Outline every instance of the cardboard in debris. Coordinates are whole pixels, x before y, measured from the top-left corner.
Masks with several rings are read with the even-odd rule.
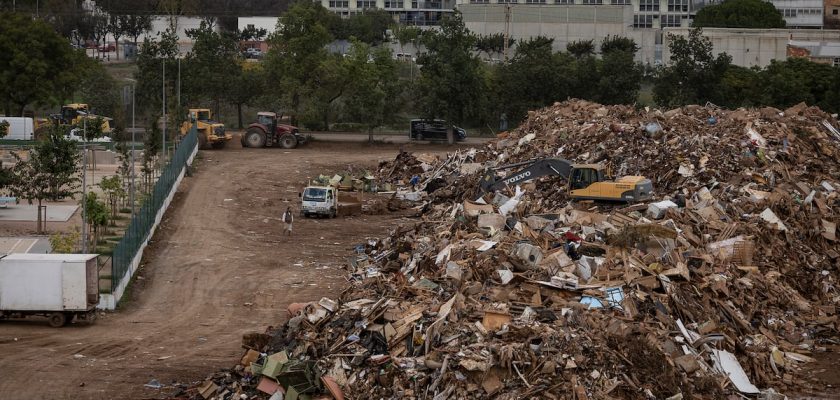
[[[492,311],[485,311],[484,316],[482,322],[483,327],[488,331],[495,331],[500,329],[511,322],[511,317],[509,314],[496,312]]]

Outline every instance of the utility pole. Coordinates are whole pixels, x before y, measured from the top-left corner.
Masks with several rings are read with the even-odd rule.
[[[131,162],[131,178],[130,199],[131,203],[132,217],[134,216],[135,212],[135,170],[136,172],[135,161],[134,149],[135,143],[135,134],[136,130],[135,121],[135,92],[136,88],[135,85],[132,85],[132,98],[131,102],[132,106],[132,127],[130,156]]]
[[[166,106],[165,78],[165,59],[163,59],[162,62],[163,75],[162,82],[162,106],[163,118],[162,141],[162,161],[165,162],[166,156]]]
[[[506,4],[505,11],[505,27],[504,36],[503,51],[504,61],[507,62],[508,60],[508,52],[509,46],[508,46],[510,34],[511,8],[510,4]]]
[[[83,173],[82,182],[83,186],[82,213],[82,254],[87,254],[87,233],[86,210],[87,203],[86,198],[86,177],[87,155],[87,150],[86,146],[87,142],[86,140],[83,143]],[[87,118],[83,118],[83,134],[86,138],[86,126]]]

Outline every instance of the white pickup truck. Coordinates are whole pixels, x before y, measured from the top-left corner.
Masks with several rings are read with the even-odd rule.
[[[302,202],[301,207],[301,211],[305,217],[316,215],[326,216],[332,218],[336,217],[338,209],[337,192],[336,188],[332,187],[307,186],[301,194]]]

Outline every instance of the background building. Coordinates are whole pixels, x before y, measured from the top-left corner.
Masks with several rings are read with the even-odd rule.
[[[439,20],[447,13],[452,13],[455,7],[455,0],[433,0],[429,1],[417,0],[318,0],[324,7],[343,16],[347,16],[361,12],[366,9],[384,9],[393,15],[396,21],[406,25],[424,26],[429,25],[437,25]]]

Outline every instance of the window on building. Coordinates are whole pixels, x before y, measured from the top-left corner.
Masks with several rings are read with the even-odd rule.
[[[402,8],[403,6],[403,1],[401,0],[385,0],[384,4],[384,8]]]
[[[546,0],[526,0],[525,3],[528,4],[546,4]]]
[[[489,0],[470,0],[470,3],[473,4],[488,4],[489,2]]]
[[[574,0],[555,0],[555,4],[563,4],[561,5],[570,4],[574,4]]]
[[[678,15],[661,15],[660,21],[661,27],[681,27],[682,16]]]
[[[329,3],[329,7],[332,8],[349,8],[349,0],[330,0]]]
[[[360,9],[371,8],[376,8],[376,1],[374,0],[357,0],[356,3],[356,7]]]
[[[838,9],[833,9],[832,12],[833,15],[838,15]]]
[[[688,0],[668,0],[668,12],[689,12],[689,5]]]
[[[498,0],[498,3],[503,4],[517,4],[518,2],[518,0]]]
[[[795,9],[782,9],[783,16],[786,18],[796,17],[797,15],[797,10]]]
[[[594,5],[598,5],[603,4],[603,0],[582,0],[582,4]]]
[[[634,15],[634,22],[633,26],[637,28],[653,28],[653,15]]]
[[[834,58],[832,64],[835,67],[840,67],[840,58]]]
[[[632,1],[628,0],[610,0],[610,4],[613,5],[630,5]]]
[[[639,3],[639,10],[640,12],[651,11],[659,11],[660,7],[659,2],[659,0],[640,0]]]

